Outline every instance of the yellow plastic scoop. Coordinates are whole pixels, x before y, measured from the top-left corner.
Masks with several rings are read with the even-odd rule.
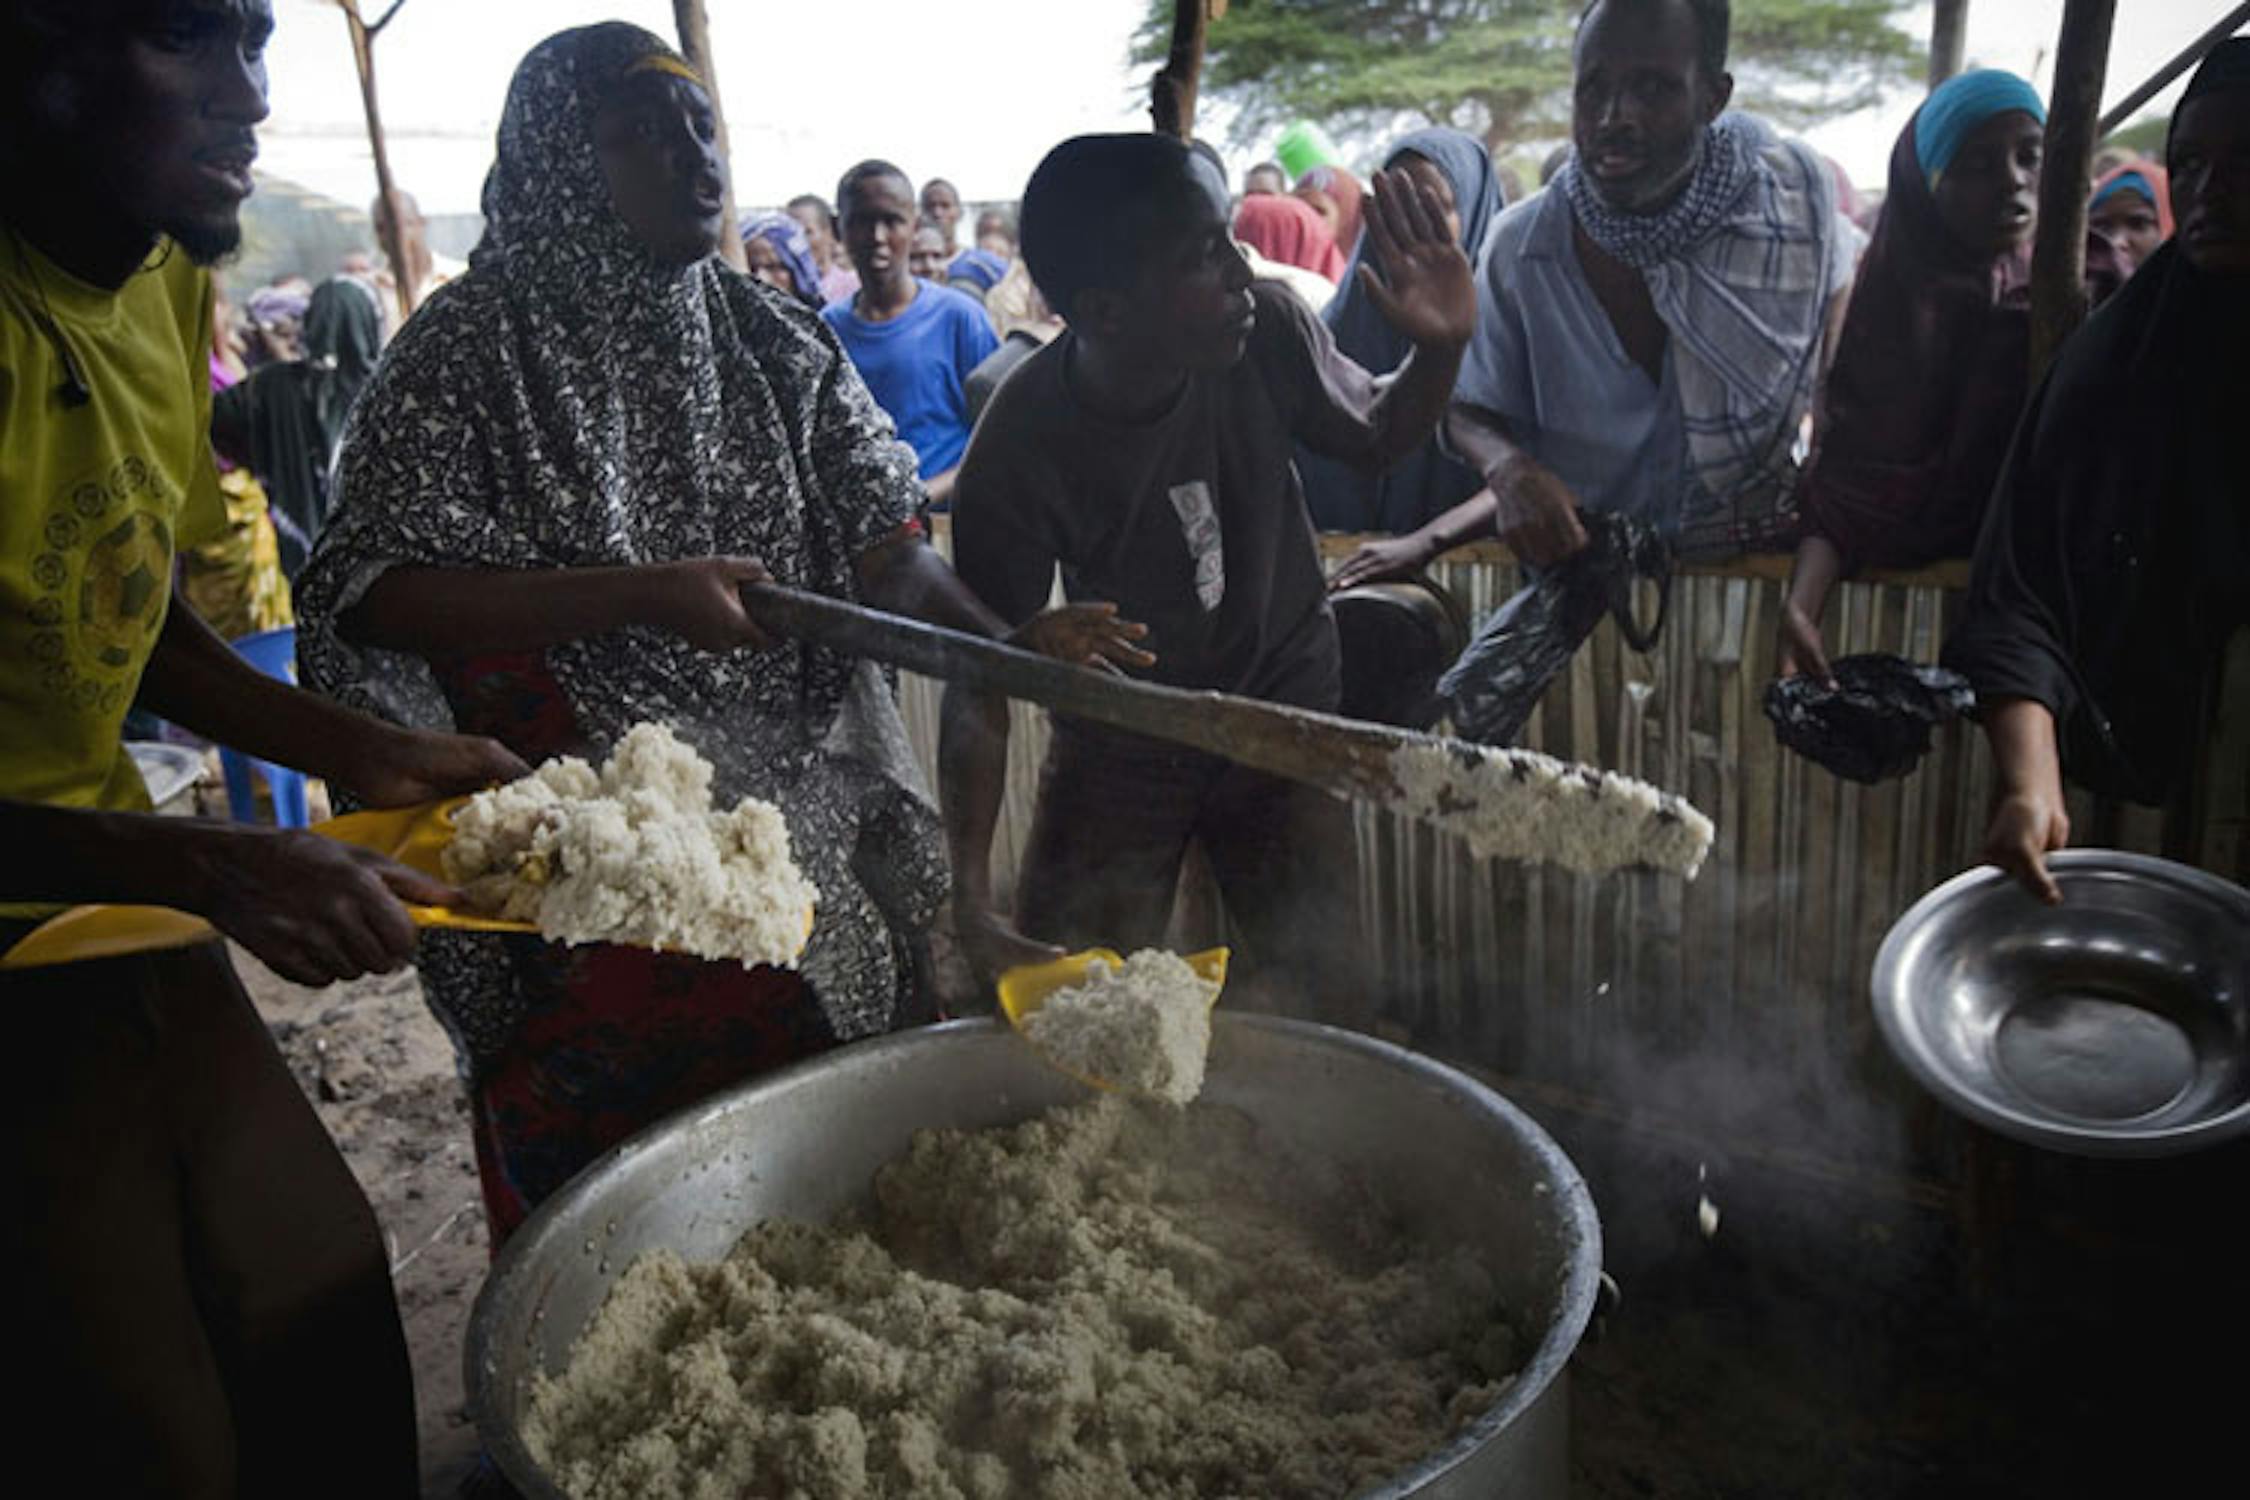
[[[1019,1035],[1025,1035],[1025,1021],[1042,1009],[1053,994],[1085,982],[1093,961],[1100,960],[1115,968],[1124,965],[1123,956],[1105,947],[1071,953],[1042,963],[1013,967],[999,975],[996,986],[1002,1010]],[[1215,986],[1211,1002],[1214,1007],[1225,983],[1230,950],[1222,946],[1185,956],[1185,961],[1201,978]],[[1033,1043],[1043,1061],[1081,1082],[1098,1089],[1116,1091],[1122,1086],[1061,1064]]]
[[[0,958],[0,969],[28,968],[87,961],[193,945],[215,937],[215,928],[198,916],[158,906],[96,904],[74,907],[40,925]],[[451,837],[451,815],[469,799],[459,797],[410,807],[355,812],[312,825],[309,832],[379,853],[438,880],[445,880],[440,854]],[[492,932],[536,933],[536,927],[526,922],[500,920],[448,908],[408,905],[409,915],[419,927]]]

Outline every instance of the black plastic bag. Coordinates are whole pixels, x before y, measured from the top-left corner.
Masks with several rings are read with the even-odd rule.
[[[1646,653],[1661,633],[1669,598],[1671,565],[1670,546],[1653,528],[1633,518],[1604,514],[1583,518],[1590,545],[1572,557],[1541,574],[1492,615],[1438,684],[1437,696],[1458,737],[1492,745],[1513,744],[1548,685],[1607,614],[1614,614],[1629,646]],[[1631,616],[1632,587],[1637,576],[1657,581],[1660,601],[1654,623],[1644,631]]]
[[[1769,683],[1762,704],[1780,743],[1844,778],[1868,784],[1907,775],[1930,748],[1932,728],[1975,713],[1975,695],[1967,678],[1943,667],[1910,662],[1892,654],[1872,653],[1841,658],[1832,663],[1836,687],[1804,674]]]

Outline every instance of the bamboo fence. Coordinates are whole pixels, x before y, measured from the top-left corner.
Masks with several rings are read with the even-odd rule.
[[[1915,774],[1870,788],[1844,782],[1778,746],[1762,710],[1788,561],[1762,557],[1680,574],[1664,635],[1648,656],[1631,651],[1606,621],[1534,712],[1524,742],[1546,752],[1611,768],[1687,794],[1718,826],[1712,857],[1693,883],[1647,873],[1599,878],[1470,859],[1457,840],[1364,804],[1356,806],[1357,884],[1367,934],[1387,983],[1345,1024],[1398,1037],[1582,1107],[1730,1137],[1738,1149],[1797,1154],[1826,1174],[1859,1171],[1869,1114],[1907,1145],[1882,1165],[1891,1189],[1918,1194],[1954,1178],[1960,1140],[1884,1053],[1868,1004],[1868,977],[1883,933],[1919,895],[1975,862],[1991,789],[1992,763],[1974,725],[1944,730]],[[2250,632],[2236,639],[2199,810],[2190,820],[2073,797],[2074,841],[2170,855],[2240,880],[2250,867]],[[1932,661],[1959,607],[1965,565],[1843,584],[1832,599],[1825,635],[1832,655],[1881,650]],[[995,842],[995,890],[1007,891],[1029,825],[1047,732],[1040,712],[1015,705],[1006,796]],[[1510,596],[1521,575],[1500,547],[1462,548],[1432,571],[1476,621]],[[910,677],[902,695],[912,737],[927,766],[934,763],[936,690]],[[1826,1141],[1800,1128],[1842,1110],[1855,1116]],[[1209,939],[1209,913],[1190,908],[1181,942]],[[1358,539],[1323,537],[1332,562]]]

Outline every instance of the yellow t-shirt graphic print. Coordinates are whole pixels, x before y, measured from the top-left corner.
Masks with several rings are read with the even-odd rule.
[[[173,548],[172,521],[182,498],[172,480],[137,455],[116,463],[109,475],[80,479],[49,505],[30,566],[30,655],[38,670],[38,692],[50,713],[121,718],[164,619]]]
[[[166,617],[175,549],[214,533],[225,517],[208,446],[210,290],[207,276],[175,251],[113,293],[75,280],[14,237],[0,246],[0,797],[76,807],[146,808],[146,792],[121,743],[122,723]],[[70,373],[40,317],[67,343],[91,397],[74,402],[65,389]]]

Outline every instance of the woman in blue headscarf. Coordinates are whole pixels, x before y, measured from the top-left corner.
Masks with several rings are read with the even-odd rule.
[[[1969,555],[2029,386],[2029,272],[2043,146],[2044,104],[2030,83],[2004,70],[1973,70],[1948,80],[1931,93],[1893,145],[1885,201],[1857,277],[1833,365],[1823,389],[1814,452],[1797,491],[1801,540],[1777,638],[1777,672],[1831,676],[1819,624],[1835,582],[1865,568],[1912,568]],[[2123,281],[2123,266],[2107,241],[2088,239],[2088,294],[2098,302]]]
[[[1479,490],[1482,481],[1472,470],[1443,453],[1434,435],[1421,449],[1378,476],[1299,450],[1298,466],[1313,520],[1321,530],[1411,533]],[[1489,226],[1504,205],[1503,192],[1489,153],[1476,138],[1454,129],[1432,128],[1409,133],[1392,145],[1383,166],[1405,171],[1446,203],[1458,240],[1473,266],[1477,262]],[[1408,344],[1390,326],[1367,291],[1359,268],[1371,249],[1364,236],[1354,248],[1338,294],[1322,314],[1341,351],[1367,369],[1393,369],[1405,356]]]
[[[1818,623],[1835,581],[1863,567],[1912,567],[1969,552],[2029,382],[2028,282],[2046,112],[2036,89],[2012,72],[1975,69],[1947,80],[1931,93],[1894,142],[1883,206],[1857,277],[1832,368],[1824,386],[1817,444],[1797,492],[1802,537],[1776,644],[1778,673],[1830,676]]]

